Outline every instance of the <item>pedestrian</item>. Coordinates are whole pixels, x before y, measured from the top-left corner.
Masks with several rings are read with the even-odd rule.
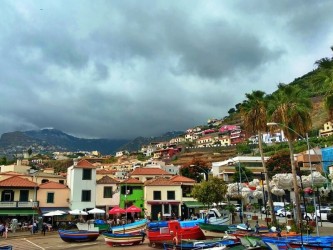
[[[43,222],[42,227],[42,232],[41,233],[45,236],[47,228],[48,228],[46,222]]]
[[[259,229],[260,227],[258,221],[256,221],[255,228],[255,233],[258,234],[259,233]]]
[[[247,220],[245,224],[246,226],[246,227],[247,232],[250,228],[250,225],[248,221]]]
[[[161,212],[159,212],[158,215],[158,221],[161,221]]]
[[[8,223],[5,223],[4,226],[3,236],[6,240],[8,236]]]

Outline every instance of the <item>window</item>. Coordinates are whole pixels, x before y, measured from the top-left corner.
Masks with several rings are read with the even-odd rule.
[[[170,205],[168,204],[164,204],[164,214],[170,214]]]
[[[167,191],[167,200],[175,200],[175,191]]]
[[[61,184],[64,184],[64,180],[59,180],[60,185]]]
[[[29,190],[20,190],[20,196],[19,201],[29,201]]]
[[[82,190],[82,194],[81,201],[84,202],[90,202],[91,200],[91,190]]]
[[[161,191],[154,191],[153,194],[153,199],[156,200],[161,200]]]
[[[14,201],[14,192],[11,190],[4,190],[2,193],[1,201]]]
[[[83,173],[82,180],[91,180],[92,178],[92,169],[83,169]]]
[[[47,203],[54,203],[54,192],[48,192],[47,195]]]
[[[106,186],[104,187],[103,198],[112,198],[112,187],[108,187]]]

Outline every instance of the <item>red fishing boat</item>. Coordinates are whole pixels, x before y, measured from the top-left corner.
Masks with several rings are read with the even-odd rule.
[[[147,235],[149,240],[149,246],[153,247],[162,246],[163,246],[163,243],[173,243],[177,244],[182,241],[180,240],[187,239],[201,240],[205,239],[205,236],[202,231],[198,225],[196,225],[189,227],[181,227],[180,223],[176,220],[173,220],[168,222],[167,227],[162,227],[155,229],[150,229],[147,231]]]

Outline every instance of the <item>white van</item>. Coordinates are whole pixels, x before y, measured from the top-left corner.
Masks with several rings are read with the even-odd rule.
[[[274,210],[275,213],[278,209],[284,208],[285,205],[289,205],[289,202],[273,202]],[[267,206],[265,207],[262,207],[262,211],[261,212],[265,214],[266,212],[266,207],[270,207],[269,206],[269,202],[267,202]]]

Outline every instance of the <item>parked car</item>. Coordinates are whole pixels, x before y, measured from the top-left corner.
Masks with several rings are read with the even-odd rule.
[[[311,220],[316,220],[316,216],[317,218],[317,220],[321,220],[326,221],[328,220],[328,214],[332,213],[331,212],[331,208],[325,207],[327,208],[321,208],[320,210],[318,209],[317,208],[316,213],[312,214],[311,213],[307,213],[304,215],[304,219]]]
[[[327,220],[332,223],[333,223],[333,213],[331,212],[330,211],[327,215]]]
[[[265,207],[263,207],[261,212],[264,214],[267,214],[265,213],[270,214],[271,213],[270,209],[267,209],[269,208],[268,205],[266,209]],[[276,211],[283,208],[283,206],[274,206],[274,213],[276,213]]]
[[[238,212],[241,210],[241,205],[239,204],[234,204],[235,206],[235,211]]]
[[[275,214],[280,217],[284,217],[288,216],[286,217],[291,217],[291,215],[292,215],[290,211],[288,211],[284,208],[282,208],[277,210],[276,210]]]

